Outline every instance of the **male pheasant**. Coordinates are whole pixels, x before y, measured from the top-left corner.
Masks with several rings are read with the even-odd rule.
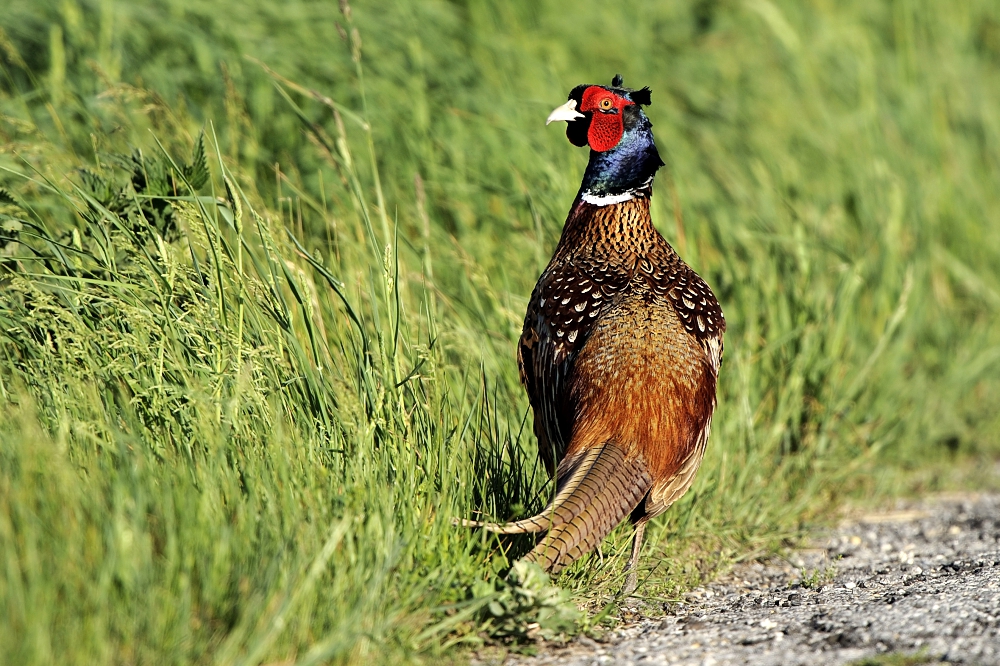
[[[647,521],[665,510],[689,489],[704,455],[716,401],[716,383],[723,350],[724,316],[711,288],[678,255],[651,223],[650,204],[654,174],[663,164],[655,146],[650,122],[641,108],[650,104],[650,89],[627,89],[617,75],[610,86],[580,85],[573,89],[567,102],[553,111],[546,122],[566,121],[569,141],[579,147],[590,146],[591,152],[580,190],[571,208],[555,253],[533,289],[518,347],[519,374],[532,406],[540,456],[550,475],[556,474],[556,496],[539,515],[508,524],[472,523],[502,534],[549,531],[526,557],[554,573],[594,549],[627,515],[635,528],[624,591],[631,593],[637,584],[636,567]]]

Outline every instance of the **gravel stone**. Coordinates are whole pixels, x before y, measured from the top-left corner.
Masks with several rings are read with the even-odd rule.
[[[685,602],[672,606],[666,616],[652,616],[650,609],[637,606],[630,620],[605,637],[603,644],[579,641],[564,647],[545,647],[536,657],[510,656],[505,663],[526,665],[667,664],[710,666],[780,666],[842,664],[883,653],[919,653],[943,663],[1000,666],[1000,495],[981,495],[897,505],[897,510],[860,517],[818,537],[813,546],[784,559],[738,565],[728,575],[687,595]],[[803,571],[820,574],[803,580]]]

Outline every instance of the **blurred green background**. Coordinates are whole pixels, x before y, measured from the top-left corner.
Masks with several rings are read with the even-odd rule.
[[[484,641],[524,640],[530,621],[548,635],[586,630],[601,607],[614,619],[628,529],[552,583],[528,571],[505,577],[510,561],[529,545],[453,528],[453,516],[515,517],[541,507],[546,493],[513,354],[531,287],[553,250],[588,157],[543,119],[578,83],[607,83],[618,72],[629,86],[653,88],[649,117],[666,163],[655,181],[653,223],[716,291],[729,323],[713,438],[695,487],[652,529],[640,595],[667,603],[733,561],[785,548],[844,504],[947,489],[995,486],[1000,443],[1000,219],[1000,5],[987,1],[670,0],[639,2],[364,2],[5,0],[0,27],[0,653],[4,663],[346,663],[416,659]]]

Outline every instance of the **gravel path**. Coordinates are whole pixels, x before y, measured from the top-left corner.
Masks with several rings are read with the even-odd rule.
[[[727,576],[690,594],[686,603],[671,606],[666,616],[639,618],[616,629],[600,644],[585,637],[563,648],[550,648],[533,658],[510,657],[509,665],[671,664],[781,666],[848,663],[883,653],[921,654],[930,662],[1000,666],[1000,496],[980,496],[900,506],[896,511],[860,517],[819,538],[813,547],[784,560],[738,566]]]

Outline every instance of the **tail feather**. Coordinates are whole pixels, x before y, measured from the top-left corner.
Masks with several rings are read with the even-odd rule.
[[[569,517],[558,522],[552,521],[548,533],[525,558],[538,563],[544,568],[554,573],[595,548],[642,500],[651,487],[652,480],[644,461],[627,458],[625,451],[613,443],[607,443],[587,451],[587,458],[592,459],[592,463],[579,465],[567,481],[566,488],[573,487],[553,513]]]
[[[629,458],[623,448],[612,442],[589,448],[559,472],[560,483],[555,497],[547,507],[537,515],[523,520],[502,524],[462,520],[462,526],[481,527],[499,534],[533,533],[549,530],[547,534],[525,558],[554,573],[595,548],[642,500],[653,484],[646,465],[641,459]]]
[[[593,447],[576,458],[566,471],[559,474],[559,483],[555,497],[539,514],[522,520],[503,524],[468,520],[462,520],[458,523],[464,527],[478,527],[500,534],[536,533],[547,530],[572,520],[586,508],[586,497],[576,492],[601,458],[602,447]]]

